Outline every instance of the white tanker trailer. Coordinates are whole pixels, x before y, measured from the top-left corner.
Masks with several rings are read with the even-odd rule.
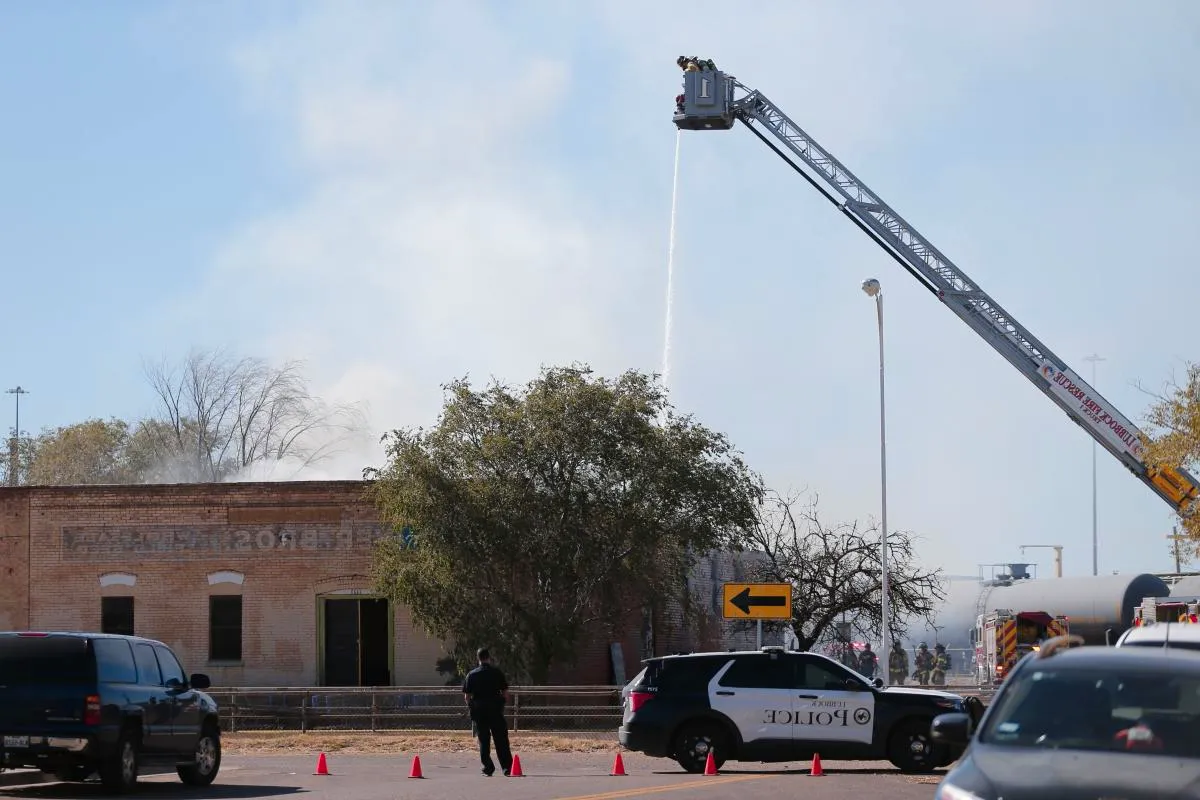
[[[1140,606],[1144,597],[1163,597],[1183,590],[1182,582],[1173,589],[1161,578],[1153,574],[1144,573],[1133,575],[1092,576],[948,583],[946,599],[937,617],[938,640],[950,648],[969,648],[973,646],[972,635],[978,615],[1005,608],[1014,612],[1044,612],[1050,616],[1067,616],[1071,633],[1081,635],[1088,645],[1102,645],[1114,642],[1118,636],[1133,625],[1134,608]],[[910,624],[910,638],[922,638],[922,624]]]

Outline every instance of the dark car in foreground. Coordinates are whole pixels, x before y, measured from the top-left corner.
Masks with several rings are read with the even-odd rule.
[[[126,792],[135,786],[141,765],[174,766],[185,785],[206,786],[212,783],[220,769],[221,751],[218,706],[204,691],[211,682],[202,674],[187,675],[175,654],[164,643],[139,637],[70,632],[66,633],[4,632],[0,634],[0,768],[35,768],[65,781],[83,781],[97,773],[102,784],[111,791]]]
[[[888,760],[905,772],[928,772],[954,762],[966,745],[932,743],[929,733],[933,717],[951,710],[971,715],[973,707],[962,697],[945,692],[900,687],[881,689],[882,681],[873,681],[818,653],[788,651],[780,647],[766,647],[759,651],[681,654],[646,660],[644,669],[623,689],[624,713],[618,736],[623,747],[655,757],[674,759],[689,772],[702,772],[710,752],[718,769],[726,761],[780,762],[811,759],[814,754],[837,760]]]
[[[937,800],[1010,800],[1055,799],[1170,800],[1174,798],[1200,798],[1200,661],[1195,655],[1148,648],[1091,646],[1065,649],[1066,641],[1052,640],[1018,662],[975,729],[967,717],[957,712],[939,716],[931,727],[934,741],[951,746],[970,746],[936,790]]]

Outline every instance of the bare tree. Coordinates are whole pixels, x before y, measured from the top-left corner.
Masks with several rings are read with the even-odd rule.
[[[881,633],[881,577],[879,531],[876,526],[860,527],[858,521],[827,526],[819,519],[817,496],[800,506],[799,493],[785,496],[771,490],[764,499],[756,526],[745,545],[766,555],[753,569],[758,580],[793,584],[793,621],[770,626],[777,630],[786,625],[792,628],[802,651],[836,633],[836,623],[845,618],[855,633],[866,638],[878,638]],[[907,634],[906,620],[914,618],[932,620],[937,606],[946,597],[939,570],[923,570],[916,562],[915,536],[908,532],[891,531],[888,542],[888,568],[890,611],[889,630],[895,639]]]
[[[218,481],[248,466],[262,462],[288,459],[302,466],[313,465],[331,456],[348,435],[361,430],[365,420],[357,405],[328,405],[311,394],[302,373],[302,362],[291,361],[277,367],[260,358],[236,357],[225,350],[192,351],[179,365],[163,361],[145,364],[145,372],[157,399],[157,413],[137,427],[137,451],[152,479],[203,481]]]

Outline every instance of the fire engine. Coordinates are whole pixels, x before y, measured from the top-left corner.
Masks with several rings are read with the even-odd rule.
[[[1069,634],[1069,622],[1066,616],[1052,616],[1044,611],[1029,611],[995,610],[979,615],[974,632],[976,671],[979,687],[997,686],[1024,655],[1037,649],[1042,641]]]
[[[1200,599],[1196,598],[1162,597],[1146,597],[1140,606],[1134,607],[1133,620],[1134,627],[1139,627],[1151,623],[1162,623],[1175,622],[1191,624],[1200,623]]]

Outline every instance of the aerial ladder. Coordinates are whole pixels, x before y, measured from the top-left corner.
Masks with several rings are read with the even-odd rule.
[[[1200,489],[1196,480],[1183,466],[1149,464],[1145,459],[1142,431],[1045,346],[939,250],[763,94],[717,68],[712,61],[681,57],[677,62],[684,71],[683,92],[677,96],[673,120],[678,129],[691,131],[728,130],[740,121],[1010,363],[1113,456],[1183,517],[1192,515]]]

